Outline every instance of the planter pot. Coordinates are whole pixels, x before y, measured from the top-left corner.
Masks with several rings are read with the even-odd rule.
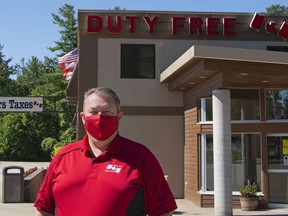
[[[258,209],[259,201],[259,197],[255,196],[257,197],[244,197],[240,196],[240,201],[242,210],[245,211],[252,211]]]

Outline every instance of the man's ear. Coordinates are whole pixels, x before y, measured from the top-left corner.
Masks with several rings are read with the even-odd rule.
[[[85,115],[84,112],[80,112],[80,116],[82,120],[83,125],[85,125],[85,118],[84,120]]]
[[[123,112],[119,112],[117,115],[118,119],[119,122],[123,116]]]

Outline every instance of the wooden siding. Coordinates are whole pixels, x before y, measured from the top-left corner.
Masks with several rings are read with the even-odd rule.
[[[206,208],[210,207],[208,208],[214,207],[214,195],[202,195],[201,198],[201,207],[208,207]]]
[[[214,206],[214,195],[201,195],[201,207],[208,208],[213,208]],[[233,208],[241,208],[239,197],[237,194],[236,196],[232,196],[232,202]]]
[[[202,195],[200,196],[201,200],[201,207],[208,208],[213,208],[214,206],[214,195]],[[240,200],[239,195],[233,195],[232,198],[232,204],[233,208],[241,208]],[[260,197],[259,207],[262,208],[267,208],[267,202],[264,197]]]
[[[197,127],[198,127],[195,120],[195,116],[197,115],[197,107],[193,108],[195,109],[186,110],[184,113],[185,119],[185,135],[184,158],[184,171],[185,191],[184,196],[189,200],[197,204],[200,204],[200,197],[198,193],[197,194],[198,188],[198,177],[199,173],[198,164],[198,155],[197,136],[195,136],[195,134],[197,135]]]

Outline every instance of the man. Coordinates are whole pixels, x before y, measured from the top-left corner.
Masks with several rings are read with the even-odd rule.
[[[56,215],[59,216],[143,216],[148,214],[150,216],[170,216],[177,207],[173,196],[166,181],[162,170],[156,158],[145,146],[120,136],[118,130],[118,126],[123,114],[120,109],[120,100],[114,91],[109,88],[100,87],[88,90],[84,96],[83,112],[80,113],[83,123],[87,133],[82,140],[66,146],[60,150],[51,162],[39,191],[34,205],[36,208],[36,216]]]

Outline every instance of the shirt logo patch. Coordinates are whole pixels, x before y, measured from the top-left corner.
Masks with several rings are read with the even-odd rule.
[[[120,172],[122,168],[122,166],[116,165],[108,164],[105,170],[105,172],[109,172],[120,173]]]

